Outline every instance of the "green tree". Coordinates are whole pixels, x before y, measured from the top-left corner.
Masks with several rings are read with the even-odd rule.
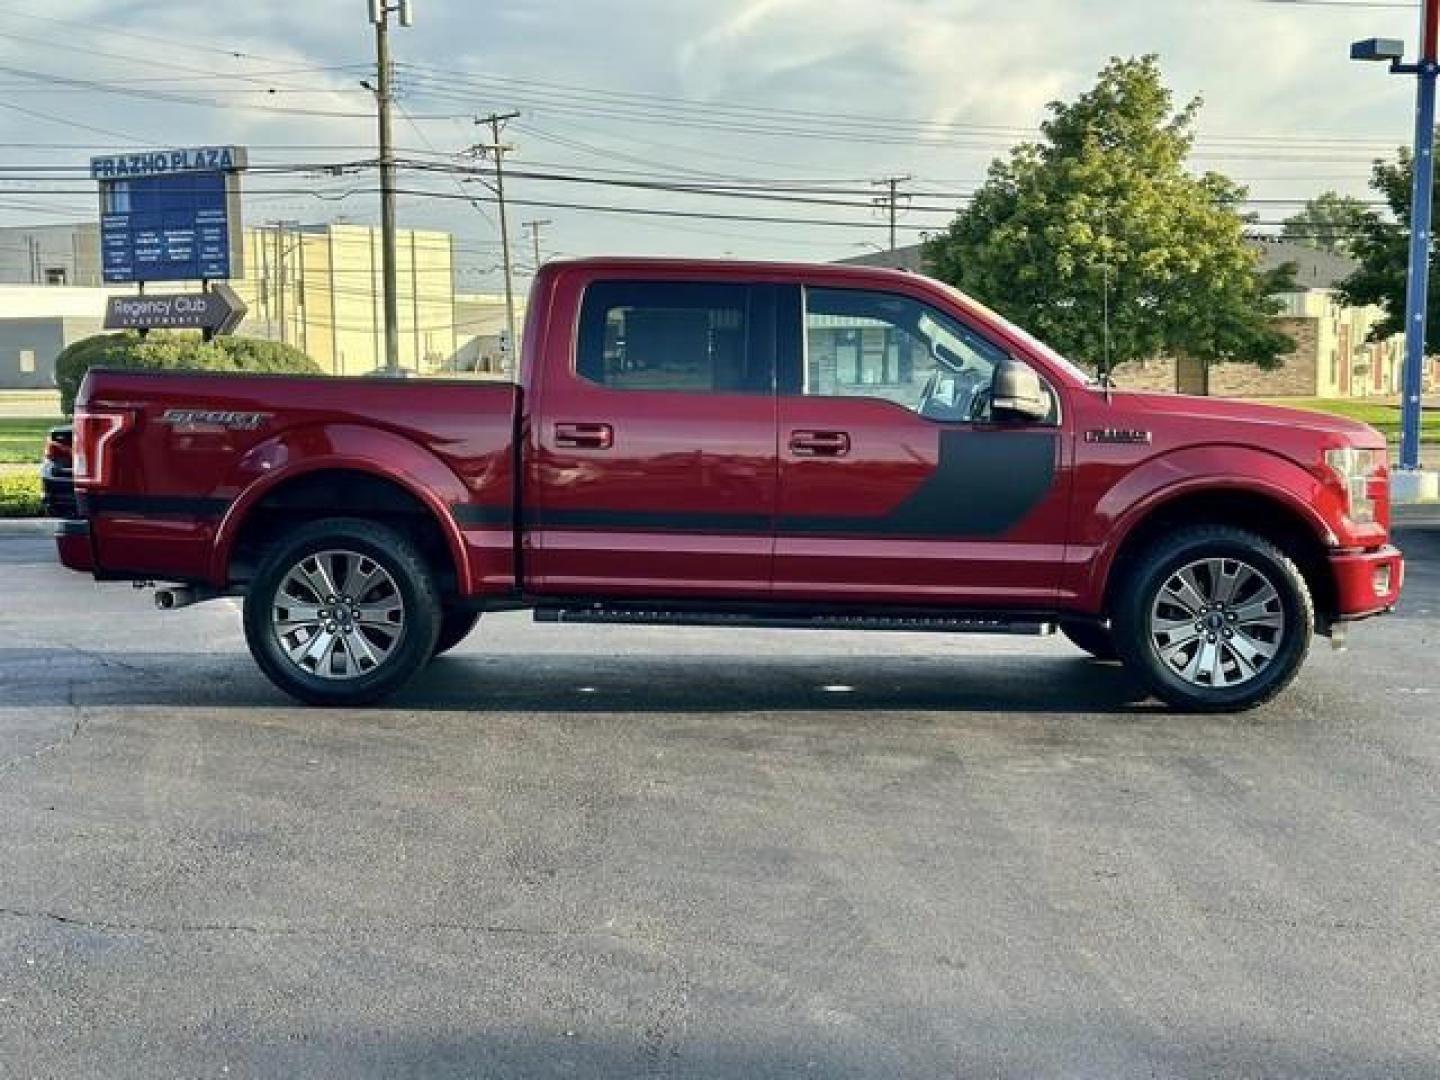
[[[1243,236],[1245,219],[1239,212],[1245,191],[1218,173],[1196,176],[1184,169],[1200,100],[1175,109],[1155,56],[1112,60],[1100,73],[1095,87],[1072,102],[1052,102],[1041,142],[1023,144],[991,165],[986,183],[945,232],[927,244],[926,256],[933,273],[973,294],[1078,361],[1099,367],[1108,351],[1110,366],[1167,355],[1278,366],[1295,343],[1272,327],[1269,317],[1279,309],[1272,295],[1293,284],[1293,266],[1265,274]]]
[[[1351,241],[1360,228],[1366,212],[1365,204],[1361,200],[1332,191],[1327,191],[1305,203],[1303,209],[1283,221],[1282,236],[1286,239],[1335,254],[1349,254]]]
[[[1409,253],[1410,213],[1413,178],[1411,150],[1401,147],[1394,161],[1376,161],[1372,169],[1371,188],[1383,197],[1393,220],[1388,220],[1379,212],[1369,209],[1361,216],[1349,253],[1360,265],[1339,287],[1341,302],[1355,306],[1377,305],[1384,309],[1384,317],[1372,325],[1369,340],[1380,341],[1404,332]],[[1428,305],[1432,314],[1440,308],[1440,257],[1432,247]],[[1427,320],[1426,355],[1440,354],[1440,320],[1433,316]]]
[[[289,345],[263,339],[234,336],[218,337],[208,342],[193,334],[154,330],[143,337],[134,331],[93,335],[74,342],[61,352],[56,360],[56,382],[61,394],[61,406],[66,415],[71,415],[81,381],[91,367],[156,370],[191,370],[286,373],[320,375],[323,371],[310,357]]]

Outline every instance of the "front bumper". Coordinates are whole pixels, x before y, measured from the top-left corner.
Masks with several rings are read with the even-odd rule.
[[[1355,620],[1389,611],[1398,601],[1404,579],[1404,558],[1397,548],[1388,545],[1372,550],[1331,554],[1329,560],[1336,591],[1336,606],[1335,621]]]
[[[57,522],[55,537],[58,556],[61,563],[68,569],[83,572],[93,572],[95,562],[89,524],[88,520],[64,520]]]

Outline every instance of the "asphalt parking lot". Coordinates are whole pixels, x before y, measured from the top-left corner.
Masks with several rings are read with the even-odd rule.
[[[292,707],[253,669],[228,602],[163,615],[125,585],[100,587],[56,567],[44,535],[0,533],[0,1076],[13,1077],[789,1077],[1437,1076],[1440,1060],[1440,528],[1398,534],[1413,563],[1402,613],[1356,629],[1348,654],[1317,647],[1296,689],[1266,710],[1238,717],[1179,716],[1142,701],[1126,676],[1053,640],[539,627],[520,615],[497,616],[391,707],[349,713]]]

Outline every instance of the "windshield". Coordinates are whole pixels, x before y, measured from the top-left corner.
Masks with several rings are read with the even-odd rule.
[[[945,289],[954,294],[1008,331],[1012,335],[1021,340],[1035,353],[1041,356],[1048,362],[1082,382],[1093,383],[1097,377],[1064,357],[1051,347],[1024,329],[1018,326],[973,296],[947,283],[937,282]]]

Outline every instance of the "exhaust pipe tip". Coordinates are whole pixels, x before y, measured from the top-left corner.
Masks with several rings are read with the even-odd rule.
[[[161,610],[173,610],[191,605],[197,600],[193,590],[185,588],[157,589],[154,598],[155,606]]]

